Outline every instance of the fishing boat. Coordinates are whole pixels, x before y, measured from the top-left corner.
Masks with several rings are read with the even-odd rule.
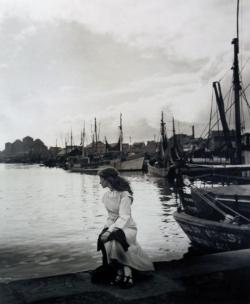
[[[180,200],[180,205],[178,209],[174,214],[175,219],[189,238],[193,245],[197,247],[202,247],[211,251],[220,251],[241,249],[246,248],[250,248],[250,184],[242,185],[226,185],[222,186],[217,183],[216,186],[208,184],[204,187],[203,183],[190,183],[189,179],[185,179],[185,186],[178,189]],[[240,183],[245,180],[239,177],[235,177]],[[250,182],[249,178],[245,181]]]
[[[161,114],[160,133],[160,137],[159,146],[156,159],[153,160],[148,162],[148,173],[151,175],[162,177],[167,177],[168,175],[172,164],[170,156],[170,149],[166,133],[166,124],[164,121],[163,111]]]
[[[245,122],[249,119],[249,111],[250,107],[246,95],[246,88],[243,87],[242,73],[244,69],[239,69],[239,29],[238,22],[239,8],[239,0],[237,2],[237,36],[232,41],[233,48],[234,52],[233,57],[233,64],[231,69],[233,72],[233,79],[232,84],[227,93],[222,94],[221,82],[217,81],[213,82],[214,99],[216,100],[216,107],[211,105],[210,117],[208,126],[206,146],[204,141],[203,144],[203,154],[204,158],[202,162],[200,157],[197,163],[194,157],[190,156],[191,160],[182,169],[182,174],[202,174],[214,172],[224,172],[227,174],[232,171],[240,169],[249,171],[250,160],[249,155],[250,151],[249,138],[250,134],[245,131]],[[215,157],[216,155],[216,162],[214,161]],[[221,163],[217,163],[219,159]],[[243,117],[243,115],[248,116],[248,117]],[[207,155],[205,160],[205,154]]]
[[[118,158],[110,161],[110,165],[120,171],[142,171],[144,163],[144,155],[138,154],[134,154],[136,155],[128,155],[125,160],[122,160]]]
[[[239,224],[215,221],[198,217],[187,213],[184,211],[174,213],[175,219],[189,238],[193,246],[216,252],[217,251],[226,251],[242,249],[246,248],[250,248],[250,224]]]
[[[110,165],[120,171],[142,171],[144,163],[144,155],[140,154],[133,154],[128,151],[126,153],[123,149],[123,133],[122,118],[122,114],[120,114],[119,134],[118,142],[113,149],[108,147],[107,140],[106,143],[106,153],[111,151],[110,150],[114,151],[114,156],[110,160]]]
[[[87,173],[97,173],[98,171],[107,167],[113,167],[120,171],[142,171],[144,163],[144,155],[140,154],[133,154],[123,151],[123,135],[122,118],[122,114],[120,114],[119,137],[118,142],[112,147],[105,139],[105,151],[98,151],[98,136],[97,132],[96,119],[95,120],[95,124],[92,147],[93,145],[93,151],[92,155],[86,156],[84,152],[84,145],[82,148],[82,157],[76,162],[71,166],[70,171],[74,172]],[[81,141],[84,142],[84,140]]]
[[[178,190],[181,203],[178,209],[174,214],[174,218],[195,246],[206,248],[206,250],[218,251],[231,250],[250,248],[250,187],[249,178],[245,179],[248,185],[239,185],[244,180],[241,173],[244,169],[249,171],[249,164],[244,164],[242,144],[242,129],[240,112],[240,97],[245,95],[240,82],[238,59],[239,48],[238,33],[238,22],[239,0],[237,2],[237,38],[233,39],[234,50],[233,77],[235,120],[235,137],[233,141],[227,124],[225,113],[224,104],[219,83],[214,83],[217,103],[223,128],[227,154],[232,165],[216,165],[198,166],[193,165],[193,172],[198,172],[210,181],[219,173],[221,173],[222,183],[216,187],[212,187],[211,183],[205,184],[205,187],[199,187],[191,182],[188,186],[190,192],[185,192],[182,187],[178,187]],[[234,172],[236,175],[237,184],[233,183],[231,179],[228,183],[229,173]],[[183,169],[181,173],[187,172],[192,173],[192,167]],[[213,178],[207,178],[211,174]]]

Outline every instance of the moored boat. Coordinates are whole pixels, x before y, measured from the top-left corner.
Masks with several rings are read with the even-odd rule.
[[[109,167],[113,167],[120,171],[142,171],[144,164],[144,155],[140,154],[132,154],[128,152],[123,151],[123,137],[122,120],[122,116],[120,113],[120,121],[119,130],[120,132],[118,142],[113,146],[109,145],[106,138],[106,150],[101,153],[96,152],[90,157],[83,156],[76,162],[70,167],[70,171],[74,172],[87,173],[95,173],[104,168]],[[97,147],[97,138],[98,138],[97,134],[96,119],[95,122],[95,134],[94,138],[96,142],[93,143],[93,147]]]
[[[207,250],[218,251],[233,250],[246,248],[250,248],[250,185],[233,185],[219,186],[211,185],[211,181],[204,188],[204,184],[196,181],[196,184],[189,184],[184,187],[178,189],[180,201],[181,203],[177,211],[174,215],[175,219],[189,238],[193,245],[197,247],[202,247]]]
[[[169,144],[167,139],[166,130],[166,126],[165,128],[166,123],[164,122],[163,111],[161,115],[160,132],[160,139],[159,146],[156,159],[153,160],[155,161],[149,161],[148,165],[148,173],[155,176],[162,177],[167,177],[169,173],[170,165],[171,167],[170,151]]]
[[[206,141],[202,141],[198,147],[194,147],[187,156],[189,163],[186,163],[186,167],[181,171],[185,174],[204,174],[214,172],[231,172],[237,170],[237,166],[250,163],[249,152],[250,148],[249,133],[247,129],[249,118],[249,103],[247,99],[246,91],[249,86],[244,87],[243,72],[248,61],[244,59],[244,54],[240,56],[240,45],[244,45],[239,40],[239,0],[237,0],[236,36],[231,43],[233,46],[233,62],[230,71],[234,72],[229,76],[232,81],[231,86],[228,86],[229,80],[225,81],[227,90],[221,86],[222,79],[213,82],[213,89],[214,93],[212,99],[209,122],[200,137],[206,138]],[[213,100],[216,100],[216,107],[213,106]],[[220,160],[221,166],[218,163]],[[188,168],[189,173],[186,172]]]
[[[174,217],[183,230],[186,234],[194,246],[203,248],[214,251],[224,251],[242,249],[246,248],[250,248],[250,224],[244,224],[240,225],[233,222],[231,223],[216,221],[203,218],[191,215],[184,211],[174,212]]]
[[[132,156],[127,156],[126,159],[123,160],[119,159],[114,159],[110,161],[110,165],[120,171],[142,171],[144,163],[144,156],[140,155],[130,155]]]
[[[148,173],[151,175],[153,175],[159,177],[166,177],[168,176],[170,167],[161,167],[159,166],[158,168],[156,164],[152,165],[149,162],[147,165],[148,169]]]

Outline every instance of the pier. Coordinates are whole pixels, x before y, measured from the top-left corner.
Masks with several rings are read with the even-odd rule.
[[[250,297],[250,249],[243,250],[197,256],[188,257],[182,260],[166,262],[155,263],[156,269],[155,273],[151,276],[146,276],[137,281],[133,288],[128,290],[124,290],[117,287],[92,284],[90,278],[90,271],[26,280],[21,280],[3,283],[0,284],[0,304],[22,304],[26,303],[47,304],[52,304],[105,303],[119,304],[126,303],[205,303],[249,303]]]

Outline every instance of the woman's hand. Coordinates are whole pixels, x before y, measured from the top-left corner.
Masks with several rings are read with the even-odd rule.
[[[101,238],[101,241],[105,243],[106,242],[107,242],[110,235],[110,233],[111,232],[107,231],[103,233],[100,238]]]

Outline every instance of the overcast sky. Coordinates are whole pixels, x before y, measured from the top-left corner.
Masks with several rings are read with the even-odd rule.
[[[227,75],[230,80],[233,54],[232,39],[236,34],[236,0],[71,0],[0,0],[0,149],[4,149],[4,143],[28,135],[43,140],[46,145],[62,145],[65,137],[72,128],[76,144],[79,143],[80,131],[85,120],[87,140],[91,139],[91,126],[96,116],[100,129],[100,140],[106,135],[109,141],[116,140],[118,131],[119,115],[123,114],[124,137],[127,142],[131,136],[132,141],[152,139],[159,134],[159,122],[162,109],[166,117],[168,134],[171,135],[170,119],[173,115],[179,122],[177,128],[181,132],[190,132],[191,128],[186,123],[202,124],[208,121],[212,92],[212,81],[218,80]],[[240,11],[240,54],[241,66],[245,65],[250,56],[250,36],[246,29],[250,19],[250,3],[246,0],[242,0]],[[250,82],[249,64],[244,70],[245,84]]]

